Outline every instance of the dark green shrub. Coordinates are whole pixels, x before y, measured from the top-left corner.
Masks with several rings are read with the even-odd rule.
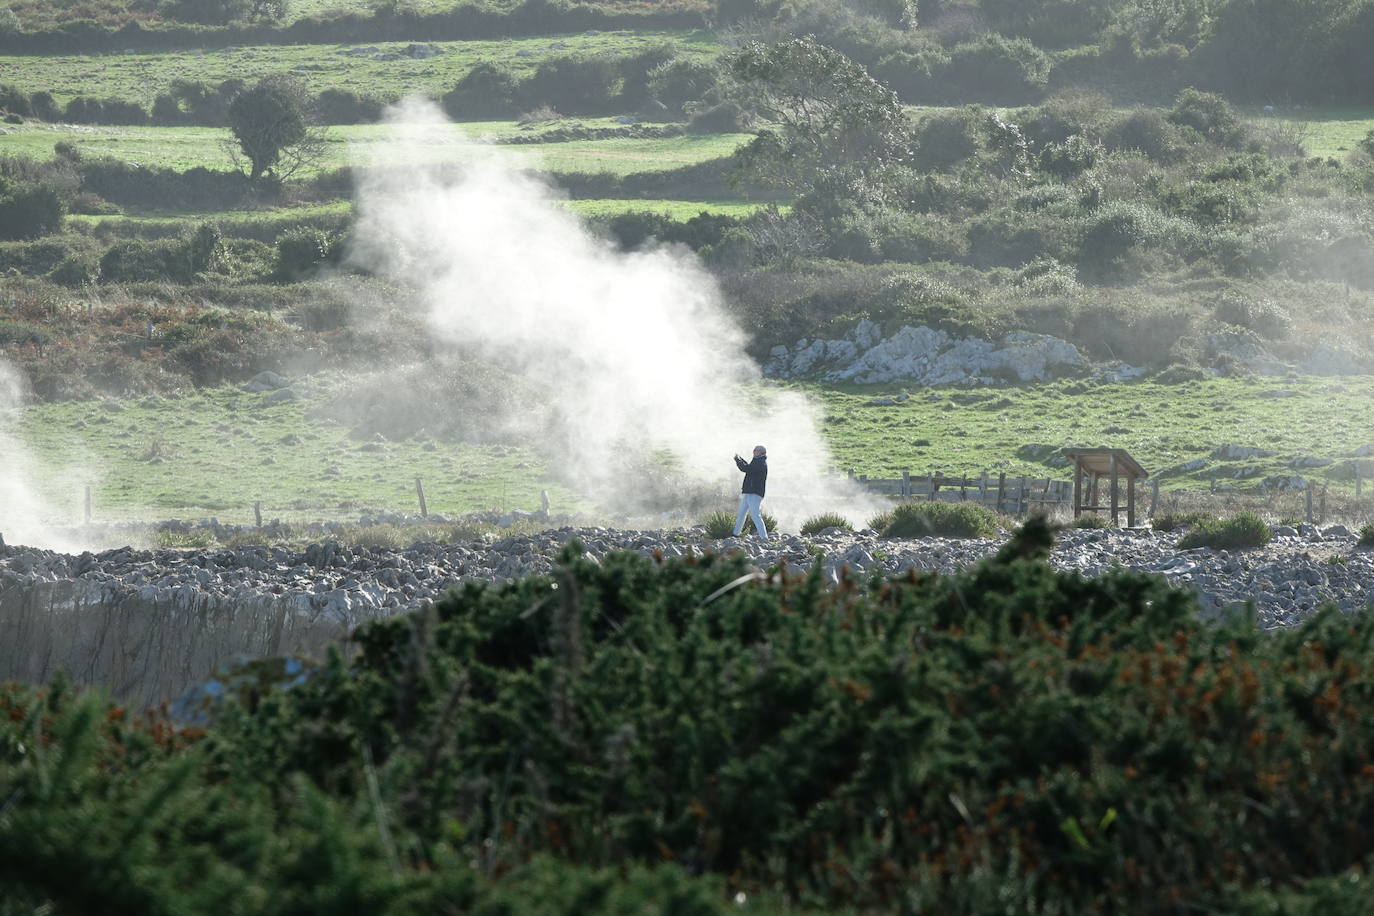
[[[648,74],[647,92],[649,96],[665,105],[675,116],[684,114],[686,104],[708,99],[716,89],[717,69],[715,63],[696,57],[675,57],[657,65]]]
[[[606,112],[613,107],[612,103],[621,88],[621,78],[617,60],[605,56],[561,54],[544,59],[532,76],[522,85],[524,108],[547,106],[566,114],[594,114]]]
[[[1169,121],[1156,109],[1138,108],[1125,115],[1106,130],[1103,139],[1107,148],[1116,151],[1138,151],[1154,161],[1165,163],[1176,162],[1185,156],[1190,146],[1178,127]]]
[[[380,120],[384,103],[380,99],[348,90],[330,88],[321,92],[313,104],[314,112],[320,123],[327,124],[355,124],[372,123]]]
[[[893,508],[891,520],[879,533],[881,537],[896,538],[927,537],[970,538],[983,538],[995,536],[997,532],[997,517],[993,512],[978,504],[962,502],[905,502]]]
[[[916,127],[914,161],[917,167],[923,170],[935,170],[950,169],[979,152],[982,147],[982,110],[975,107],[968,107],[955,112],[945,113],[926,118]]]
[[[1178,543],[1179,549],[1190,549],[1198,547],[1210,547],[1214,549],[1243,549],[1263,546],[1272,539],[1272,533],[1267,525],[1253,512],[1243,512],[1224,520],[1212,519],[1199,521]]]
[[[853,532],[852,526],[845,517],[837,513],[823,513],[808,518],[801,527],[801,535],[814,535],[827,528],[839,528],[846,532]]]
[[[193,274],[193,265],[186,244],[179,240],[166,239],[150,241],[135,239],[116,243],[100,258],[99,275],[104,282],[123,283],[170,281],[180,283],[189,282]]]
[[[1005,104],[1020,102],[1035,98],[1045,89],[1050,70],[1050,61],[1047,55],[1029,41],[1019,38],[1009,39],[993,33],[987,33],[971,41],[959,44],[950,50],[950,59],[942,74],[954,98]]]
[[[867,528],[880,534],[890,526],[895,518],[893,509],[889,509],[878,512],[869,519],[866,524]]]
[[[1173,108],[1166,117],[1169,122],[1178,126],[1191,128],[1210,142],[1222,146],[1235,147],[1241,145],[1246,135],[1245,125],[1236,111],[1222,96],[1207,92],[1201,92],[1189,87],[1179,94]]]
[[[74,254],[63,258],[47,276],[50,281],[67,287],[80,287],[96,283],[100,277],[99,261],[91,256]]]
[[[443,108],[450,117],[461,120],[513,117],[519,109],[522,99],[521,79],[509,67],[489,61],[481,61],[466,73],[449,93],[442,97]]]
[[[1103,153],[1103,147],[1099,142],[1089,140],[1080,135],[1073,135],[1061,143],[1050,143],[1042,148],[1037,163],[1040,170],[1062,180],[1068,180],[1076,177],[1096,165]]]
[[[278,238],[275,245],[276,259],[275,274],[278,279],[290,282],[312,275],[325,263],[330,246],[330,238],[321,230],[308,226],[300,226],[283,232]]]
[[[246,18],[252,8],[252,0],[160,0],[159,9],[168,18],[184,22],[211,25],[221,25]]]
[[[1359,533],[1358,547],[1374,547],[1374,523],[1363,525]]]
[[[1292,318],[1284,308],[1271,300],[1262,298],[1256,299],[1228,296],[1216,305],[1215,314],[1218,320],[1249,329],[1270,340],[1281,340],[1288,336],[1292,328]]]
[[[0,239],[9,240],[37,238],[60,231],[66,212],[66,208],[61,194],[51,182],[13,186],[0,177]]]
[[[1099,513],[1086,513],[1074,520],[1072,527],[1079,529],[1104,529],[1112,527],[1107,515]]]
[[[678,51],[677,45],[666,40],[652,43],[637,51],[622,58],[618,63],[620,82],[619,103],[633,111],[654,97],[651,92],[651,74],[676,58]]]

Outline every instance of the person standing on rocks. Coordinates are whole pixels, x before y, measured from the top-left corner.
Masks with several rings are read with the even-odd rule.
[[[743,529],[746,515],[751,516],[754,522],[756,537],[767,540],[769,535],[761,513],[761,504],[764,497],[768,472],[765,448],[760,444],[754,448],[752,461],[747,462],[737,453],[734,457],[736,465],[745,475],[742,486],[741,498],[734,528],[733,536],[739,536]]]

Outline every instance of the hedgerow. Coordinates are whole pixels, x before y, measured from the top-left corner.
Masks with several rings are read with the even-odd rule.
[[[737,894],[762,911],[850,908],[857,911],[1111,913],[1124,911],[1357,912],[1368,894],[1359,878],[1374,862],[1374,707],[1366,673],[1374,666],[1374,614],[1321,613],[1295,628],[1265,634],[1243,613],[1204,625],[1192,595],[1147,575],[1116,571],[1091,581],[1048,567],[1049,528],[1032,521],[995,558],[952,578],[925,573],[824,587],[820,567],[804,577],[755,573],[742,556],[665,562],[631,553],[590,560],[571,547],[554,574],[501,585],[470,583],[429,611],[370,624],[353,634],[354,660],[337,653],[287,689],[267,673],[240,683],[196,730],[70,697],[60,684],[46,693],[10,686],[0,693],[0,780],[14,788],[0,817],[0,896],[25,913],[51,902],[62,912],[99,900],[144,912],[200,912],[231,899],[245,912],[323,911],[469,911],[522,887],[534,912],[575,912],[567,888],[577,888],[584,913],[634,902],[652,912],[715,912]]]

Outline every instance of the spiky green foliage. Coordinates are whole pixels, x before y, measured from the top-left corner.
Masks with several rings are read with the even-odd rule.
[[[1359,533],[1358,547],[1374,547],[1374,523],[1370,523],[1362,527]]]
[[[1243,549],[1263,546],[1272,539],[1272,533],[1267,524],[1253,512],[1241,512],[1226,520],[1210,519],[1200,520],[1178,543],[1179,549],[1190,549],[1200,547],[1210,547],[1216,549]]]
[[[827,528],[839,528],[847,532],[852,531],[852,526],[845,517],[837,513],[827,512],[810,517],[803,524],[801,528],[801,535],[814,535]]]
[[[1093,513],[1085,514],[1074,520],[1072,527],[1082,529],[1104,529],[1110,527],[1109,519],[1104,515]]]
[[[992,537],[997,531],[997,516],[985,507],[971,503],[921,502],[906,502],[892,509],[891,518],[885,527],[878,529],[882,537],[923,537],[930,536],[964,538]]]
[[[721,539],[731,537],[734,531],[735,515],[725,511],[721,510],[707,514],[697,523],[705,528],[706,537],[714,539]],[[770,537],[778,531],[776,519],[767,512],[761,512],[764,523],[768,530]],[[747,517],[741,534],[747,536],[755,533],[755,527],[751,517]]]

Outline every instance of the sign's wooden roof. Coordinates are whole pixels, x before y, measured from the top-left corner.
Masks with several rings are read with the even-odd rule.
[[[1123,449],[1101,448],[1070,448],[1064,450],[1064,455],[1075,461],[1087,472],[1106,475],[1111,473],[1110,460],[1114,455],[1117,462],[1117,470],[1120,475],[1141,478],[1149,478],[1149,473]]]

